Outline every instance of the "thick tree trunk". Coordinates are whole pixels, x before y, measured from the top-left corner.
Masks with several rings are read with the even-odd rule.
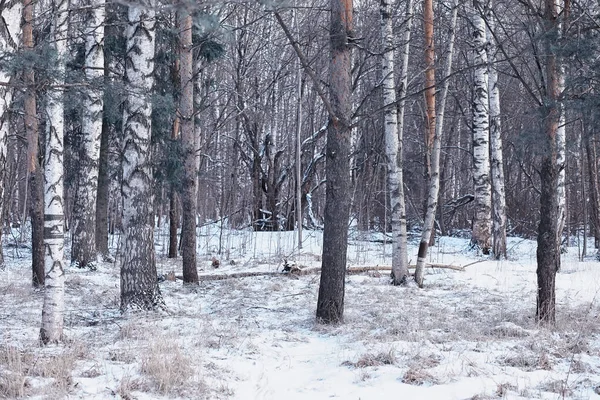
[[[591,215],[591,223],[595,241],[595,248],[598,248],[600,244],[600,179],[597,146],[593,136],[591,132],[587,132],[585,141],[588,164],[589,192]]]
[[[44,286],[45,279],[44,262],[43,227],[44,226],[43,215],[44,197],[43,192],[44,188],[43,173],[40,167],[38,158],[39,146],[39,128],[35,84],[35,76],[32,67],[27,67],[24,72],[23,77],[27,90],[24,97],[24,117],[27,140],[27,170],[29,177],[28,187],[29,211],[32,228],[32,282],[35,287]],[[34,4],[32,0],[23,0],[23,20],[22,31],[23,43],[26,50],[32,51],[34,47],[33,28],[32,24]]]
[[[473,26],[474,68],[474,90],[472,110],[473,114],[473,177],[475,201],[471,244],[481,249],[483,254],[489,254],[492,245],[491,234],[492,225],[490,162],[489,140],[490,136],[489,119],[489,102],[488,93],[489,87],[487,55],[486,50],[486,26],[482,14],[482,10],[478,0],[474,0],[471,9],[471,21]]]
[[[105,11],[103,0],[89,0],[88,5],[90,9],[89,14],[85,21],[87,31],[85,39],[85,74],[86,80],[90,85],[83,97],[83,111],[81,147],[79,153],[79,166],[77,176],[78,185],[73,210],[73,225],[71,262],[77,267],[94,269],[97,260],[96,243],[96,203],[98,187],[99,161],[103,121],[103,93],[100,85],[104,76],[104,26]]]
[[[331,21],[330,36],[331,50],[330,73],[330,102],[334,113],[330,118],[327,134],[326,161],[326,202],[325,206],[322,263],[322,268],[316,314],[318,320],[327,323],[341,322],[343,318],[348,230],[350,207],[351,203],[349,162],[351,139],[350,117],[351,111],[351,49],[349,39],[353,37],[352,25],[353,9],[352,0],[331,0]]]
[[[7,159],[8,137],[10,123],[9,116],[9,109],[12,103],[13,95],[13,89],[8,86],[10,82],[11,77],[3,71],[0,71],[0,110],[0,267],[4,264],[2,244],[2,236],[4,225],[4,217],[5,211],[9,209],[7,202],[8,197],[5,193],[4,183],[6,178]],[[20,22],[22,15],[22,5],[18,0],[9,5],[5,5],[2,11],[2,15],[5,25],[3,33],[0,37],[0,52],[10,52],[16,50],[19,45]]]
[[[495,28],[495,22],[492,10],[492,0],[490,0],[486,10],[488,41],[487,50],[489,67],[488,72],[489,101],[491,168],[491,173],[493,213],[492,217],[493,221],[492,227],[493,245],[492,249],[495,259],[506,258],[506,212],[505,185],[503,161],[503,151],[501,123],[500,94],[498,84],[498,72],[496,66],[496,55],[497,49],[495,41],[491,33]]]
[[[124,245],[121,269],[121,310],[133,309],[152,310],[164,304],[158,287],[154,245],[154,225],[152,207],[152,169],[150,157],[151,123],[152,106],[150,96],[153,85],[153,79],[155,44],[155,0],[148,0],[141,5],[129,5],[128,16],[128,26],[126,32],[127,44],[126,81],[128,85],[128,92],[124,109],[123,174],[122,192],[123,202],[123,219]]]
[[[401,150],[398,133],[398,122],[394,76],[394,41],[392,21],[392,8],[389,0],[381,0],[380,6],[382,39],[385,51],[382,61],[384,118],[384,133],[387,162],[387,183],[390,200],[392,238],[392,284],[397,285],[406,284],[408,280],[408,268],[407,235],[405,203],[403,195],[402,158],[400,154]]]
[[[194,112],[194,87],[192,33],[192,17],[184,8],[178,11],[180,47],[180,82],[181,92],[179,104],[179,114],[181,121],[181,136],[184,159],[184,176],[182,184],[182,200],[183,218],[181,235],[183,266],[183,283],[198,283],[198,277],[196,261],[196,236],[197,214],[197,191],[198,169],[196,150],[196,140],[194,123],[195,119]]]
[[[64,173],[63,155],[64,151],[64,107],[63,103],[64,95],[62,87],[65,78],[58,78],[53,82],[56,87],[49,91],[47,98],[47,128],[44,163],[44,176],[45,180],[44,195],[44,214],[45,280],[44,302],[42,312],[42,324],[40,332],[40,339],[44,344],[62,341],[64,320],[64,246],[65,242],[64,233],[63,187]],[[54,20],[51,33],[51,37],[58,57],[57,76],[64,76],[67,48],[68,16],[68,0],[58,0],[53,2]]]
[[[110,133],[111,127],[106,118],[103,118],[98,168],[98,186],[96,202],[96,229],[95,233],[96,247],[96,251],[105,257],[109,254],[108,241],[108,219],[109,197],[109,188],[110,184],[109,173],[109,149]]]
[[[559,6],[555,0],[545,0],[544,25],[547,38],[545,45],[546,55],[545,65],[546,71],[546,95],[544,107],[545,134],[544,147],[545,153],[543,157],[541,173],[540,218],[538,231],[537,266],[537,273],[538,287],[536,316],[539,323],[555,323],[555,279],[557,271],[560,270],[560,236],[562,202],[561,197],[561,180],[560,175],[564,166],[560,154],[565,141],[559,137],[559,131],[564,118],[562,114],[564,110],[560,103],[562,94],[562,71],[559,58],[556,53],[556,44],[551,33],[559,34],[560,30],[559,13]]]

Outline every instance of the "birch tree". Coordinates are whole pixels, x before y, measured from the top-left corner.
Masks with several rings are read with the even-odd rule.
[[[473,135],[473,179],[475,200],[474,205],[474,214],[471,244],[481,249],[483,254],[488,254],[491,248],[491,195],[489,139],[490,135],[489,122],[489,99],[488,95],[489,85],[488,68],[486,48],[486,26],[481,11],[481,6],[478,0],[473,0],[470,12],[472,27],[474,74],[474,91],[472,107],[473,117],[472,127]]]
[[[4,260],[2,244],[2,217],[7,206],[4,183],[6,175],[8,138],[10,125],[9,116],[9,110],[12,104],[13,96],[13,90],[10,86],[11,76],[4,71],[0,69],[0,266],[4,265]],[[8,53],[16,51],[19,45],[20,24],[22,11],[22,3],[18,0],[13,0],[0,6],[1,17],[0,24],[0,53]]]
[[[64,315],[64,229],[64,207],[63,190],[64,168],[63,162],[64,146],[64,88],[65,60],[67,49],[68,0],[58,0],[52,2],[53,14],[54,18],[51,30],[51,42],[55,49],[58,61],[56,71],[56,75],[47,96],[47,128],[44,163],[44,213],[45,281],[44,302],[42,312],[42,326],[40,332],[40,338],[43,343],[54,343],[62,340]]]
[[[162,304],[162,296],[158,288],[154,246],[154,225],[152,207],[152,169],[150,163],[150,150],[152,105],[150,97],[153,85],[153,79],[155,44],[155,0],[149,0],[129,5],[126,34],[127,48],[125,73],[126,77],[127,93],[123,119],[124,123],[122,158],[123,179],[122,184],[124,245],[121,269],[121,310],[132,309],[151,310]]]
[[[183,221],[181,234],[183,265],[183,277],[184,283],[198,283],[198,277],[196,261],[196,231],[197,209],[197,186],[198,164],[196,153],[196,133],[194,125],[195,118],[194,111],[194,78],[192,36],[192,17],[187,9],[181,8],[178,12],[180,47],[180,84],[181,90],[178,114],[181,121],[181,138],[184,157],[184,174],[182,188]]]
[[[83,96],[83,110],[81,147],[79,153],[79,167],[77,175],[78,182],[73,211],[73,229],[71,262],[78,267],[82,268],[87,267],[94,268],[97,256],[96,249],[96,204],[98,185],[98,174],[102,127],[103,123],[103,95],[101,84],[104,77],[104,27],[105,9],[103,0],[88,0],[85,5],[89,7],[88,16],[85,20],[85,78],[89,85]]]
[[[384,49],[384,53],[382,61],[384,117],[384,133],[387,162],[387,183],[390,200],[392,236],[392,283],[395,285],[406,284],[408,276],[407,231],[403,184],[401,150],[398,133],[398,120],[394,79],[394,40],[392,18],[392,8],[389,0],[381,0],[380,6],[381,22],[381,32]]]
[[[492,218],[493,254],[496,260],[506,256],[506,209],[502,135],[501,122],[500,95],[498,83],[498,73],[496,63],[497,46],[491,32],[495,31],[495,17],[493,13],[493,0],[489,0],[486,9],[487,36],[488,38],[487,48],[488,65],[489,122],[490,134],[491,168],[491,174],[493,213]]]

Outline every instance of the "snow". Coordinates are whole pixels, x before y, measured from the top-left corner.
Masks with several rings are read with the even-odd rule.
[[[314,315],[319,282],[318,275],[270,275],[201,282],[198,287],[184,287],[179,280],[159,283],[168,309],[152,313],[130,313],[123,315],[119,312],[119,263],[100,262],[97,272],[67,267],[65,331],[66,344],[41,348],[38,341],[43,293],[30,288],[30,250],[13,246],[18,233],[5,237],[6,266],[0,273],[0,396],[10,397],[7,382],[21,376],[25,383],[20,394],[31,398],[140,399],[179,398],[242,399],[473,399],[496,398],[519,399],[600,399],[600,309],[597,299],[600,286],[600,265],[591,255],[580,262],[576,246],[563,255],[562,271],[557,276],[557,327],[550,329],[535,324],[535,241],[509,237],[507,261],[492,261],[470,249],[467,239],[441,237],[430,251],[428,262],[468,267],[463,271],[427,268],[424,288],[390,286],[388,270],[347,276],[344,324],[331,326],[316,323]],[[223,229],[217,223],[198,228],[199,274],[281,271],[284,260],[305,267],[320,267],[321,232],[306,231],[301,251],[297,249],[295,232],[258,233]],[[351,232],[348,265],[390,266],[391,244],[380,233]],[[167,260],[168,237],[165,230],[158,230],[155,238],[159,274],[181,273],[181,260]],[[120,248],[118,236],[111,239],[114,253]],[[221,260],[218,270],[211,266],[212,256]],[[409,257],[416,257],[415,241],[409,247]]]

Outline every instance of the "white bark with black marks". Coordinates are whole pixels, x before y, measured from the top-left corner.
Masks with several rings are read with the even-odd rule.
[[[380,6],[381,22],[381,32],[384,49],[384,53],[382,61],[384,117],[384,128],[385,148],[387,160],[387,183],[390,200],[392,236],[392,284],[397,285],[408,283],[407,229],[403,185],[401,148],[398,133],[398,121],[396,101],[396,94],[394,80],[394,40],[392,18],[392,9],[390,0],[381,0]]]
[[[473,177],[475,201],[471,244],[480,248],[483,254],[488,254],[491,249],[491,237],[492,221],[490,165],[490,159],[489,140],[490,140],[488,87],[489,83],[486,46],[487,46],[485,22],[481,13],[481,6],[478,0],[474,0],[470,12],[472,27],[474,74],[474,91],[472,108],[473,118]]]
[[[65,62],[67,50],[68,14],[68,0],[58,0],[52,3],[54,20],[51,33],[52,41],[56,51],[58,60],[57,71],[58,77],[54,79],[53,86],[48,92],[46,109],[47,115],[47,128],[44,163],[44,239],[45,255],[44,259],[45,271],[45,286],[40,337],[43,343],[55,343],[62,340],[64,320],[64,228],[63,191],[64,169],[63,159],[64,149],[64,90],[60,87],[64,84]]]
[[[103,0],[89,0],[84,4],[90,8],[85,23],[85,77],[89,85],[84,92],[81,147],[79,153],[79,167],[77,175],[78,182],[73,211],[73,229],[71,262],[78,267],[82,268],[87,267],[94,268],[97,256],[96,251],[96,203],[98,183],[98,174],[102,126],[103,102],[103,94],[101,85],[104,79],[104,25],[105,9]]]
[[[123,119],[123,130],[122,166],[123,176],[122,184],[124,245],[121,268],[121,309],[148,310],[155,309],[164,302],[157,284],[157,277],[154,244],[152,173],[150,154],[152,104],[151,95],[154,81],[153,77],[155,46],[155,0],[149,0],[142,4],[130,5],[128,12],[126,70],[127,95]]]

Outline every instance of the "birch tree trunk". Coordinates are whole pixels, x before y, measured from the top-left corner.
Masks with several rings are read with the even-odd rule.
[[[556,53],[556,38],[560,31],[560,1],[554,0],[545,0],[545,9],[543,17],[544,27],[546,37],[545,42],[546,95],[544,107],[545,135],[541,174],[540,219],[537,242],[537,278],[538,286],[536,316],[539,323],[553,324],[555,320],[555,285],[556,273],[560,268],[560,244],[558,236],[561,223],[561,197],[560,178],[562,163],[560,152],[564,142],[559,136],[563,110],[560,101],[563,80],[559,57]]]
[[[83,112],[81,148],[79,152],[79,167],[77,176],[78,182],[73,211],[73,229],[71,262],[77,267],[94,269],[97,257],[96,248],[96,206],[98,183],[99,161],[103,120],[103,94],[101,86],[104,76],[104,27],[105,9],[103,0],[89,0],[86,5],[91,8],[85,22],[86,35],[85,40],[85,73],[86,81],[90,84],[83,98]]]
[[[317,319],[325,323],[340,323],[343,318],[347,253],[348,228],[351,200],[349,163],[351,140],[351,93],[352,89],[351,62],[351,50],[349,38],[353,38],[353,9],[352,0],[331,0],[330,40],[331,48],[330,73],[330,103],[332,111],[327,132],[326,159],[326,201],[324,215],[324,223],[322,265],[316,315]]]
[[[11,77],[2,70],[0,70],[0,171],[0,267],[4,264],[3,250],[2,245],[3,219],[4,212],[7,207],[4,183],[6,177],[7,157],[8,136],[10,124],[9,117],[9,111],[13,98],[13,90],[9,85]],[[20,23],[22,14],[22,3],[18,0],[14,0],[7,3],[1,11],[4,23],[0,28],[0,52],[10,52],[14,51],[18,48],[19,44]]]
[[[392,284],[396,285],[407,284],[408,275],[407,234],[405,206],[403,195],[403,180],[398,131],[398,122],[394,74],[394,41],[392,19],[392,8],[389,0],[381,0],[380,6],[381,22],[381,32],[384,49],[384,54],[382,59],[384,118],[384,133],[387,162],[387,182],[390,199],[392,237]]]
[[[22,77],[27,88],[24,97],[24,120],[27,139],[27,162],[29,209],[32,229],[32,282],[35,287],[43,287],[45,278],[43,233],[44,225],[43,217],[44,211],[44,181],[43,172],[38,162],[39,143],[39,125],[37,113],[37,103],[35,85],[35,75],[32,67],[26,67]],[[23,14],[22,37],[24,48],[28,51],[33,51],[35,45],[33,34],[33,20],[34,4],[33,0],[23,0]]]
[[[152,310],[163,304],[162,296],[158,287],[154,247],[153,198],[151,186],[152,182],[152,171],[150,159],[151,121],[152,108],[151,95],[154,81],[153,77],[155,46],[155,0],[148,0],[129,5],[128,16],[128,25],[126,30],[127,48],[125,75],[128,87],[123,119],[124,123],[123,162],[123,180],[122,185],[124,246],[121,269],[121,310],[132,309]]]
[[[416,269],[415,274],[415,281],[419,287],[423,287],[423,279],[425,262],[430,240],[434,226],[439,190],[439,158],[441,147],[441,132],[436,132],[435,93],[435,69],[434,28],[433,0],[424,0],[424,8],[425,56],[426,67],[425,76],[425,93],[426,115],[425,127],[426,127],[425,141],[428,155],[426,163],[428,182],[428,192],[426,213],[418,252]]]
[[[472,108],[473,116],[473,178],[475,199],[474,204],[474,213],[471,244],[481,249],[483,254],[489,254],[491,247],[491,197],[489,140],[490,136],[489,119],[489,107],[488,88],[489,84],[486,45],[486,26],[481,11],[481,6],[478,0],[473,0],[471,11],[471,21],[473,26],[474,68],[474,92]]]
[[[64,94],[63,90],[65,69],[65,59],[67,54],[68,12],[68,0],[57,0],[52,3],[54,19],[51,34],[51,41],[55,48],[58,60],[57,71],[58,77],[51,83],[55,86],[50,89],[47,98],[47,127],[44,164],[44,176],[45,180],[44,195],[44,210],[45,282],[44,300],[42,312],[42,324],[40,332],[40,339],[44,344],[62,341],[64,320],[64,229],[63,190],[64,168],[63,160],[64,148]]]
[[[493,0],[489,0],[486,10],[487,30],[488,42],[487,46],[488,64],[489,62],[488,75],[489,111],[490,135],[491,163],[492,204],[493,213],[492,217],[493,221],[492,227],[493,245],[492,249],[495,259],[506,258],[506,212],[505,185],[503,161],[503,147],[502,140],[500,98],[498,83],[498,73],[496,67],[496,59],[497,47],[491,33],[495,28],[495,18],[492,11],[493,7]]]
[[[198,284],[198,277],[196,261],[196,231],[197,209],[197,184],[198,166],[196,152],[196,134],[194,124],[195,119],[194,112],[194,87],[192,33],[192,17],[187,10],[181,8],[178,12],[180,51],[180,84],[181,90],[179,106],[179,115],[181,122],[181,138],[184,157],[184,176],[182,184],[182,199],[183,219],[181,236],[183,264],[183,282]]]

